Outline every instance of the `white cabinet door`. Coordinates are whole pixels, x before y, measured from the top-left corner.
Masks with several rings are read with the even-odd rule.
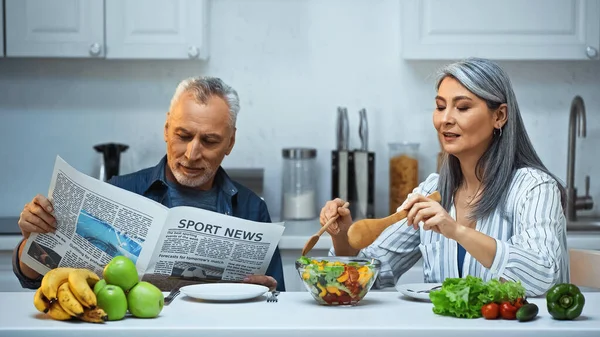
[[[6,34],[6,55],[24,57],[102,57],[104,53],[104,0],[5,0]]]
[[[0,0],[0,57],[4,56],[4,34],[3,27],[4,29],[3,16],[3,0]]]
[[[122,59],[206,59],[208,55],[207,35],[208,11],[208,0],[106,0],[106,18],[107,58]]]
[[[405,59],[457,59],[473,56],[495,59],[566,60],[597,60],[600,47],[600,0],[505,0],[501,1],[483,0],[402,0],[402,54]]]

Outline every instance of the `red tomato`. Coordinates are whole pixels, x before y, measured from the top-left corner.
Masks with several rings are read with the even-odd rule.
[[[517,310],[523,306],[523,305],[527,303],[526,302],[523,298],[519,298],[514,302],[514,306],[515,306]]]
[[[503,302],[500,306],[500,314],[503,319],[512,320],[516,319],[516,316],[517,308],[509,302],[507,301]]]
[[[492,302],[482,306],[481,310],[482,314],[485,319],[497,319],[499,315],[499,305],[496,303]]]

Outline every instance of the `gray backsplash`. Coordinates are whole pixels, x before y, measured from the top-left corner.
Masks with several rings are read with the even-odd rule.
[[[18,217],[0,217],[0,235],[5,234],[21,234],[18,224]]]

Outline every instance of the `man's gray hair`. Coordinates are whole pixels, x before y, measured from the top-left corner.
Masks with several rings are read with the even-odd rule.
[[[438,89],[444,78],[451,77],[455,79],[473,94],[486,102],[488,108],[493,111],[499,108],[501,104],[507,104],[507,120],[500,133],[495,130],[492,142],[489,147],[479,160],[476,166],[476,174],[482,185],[482,196],[474,206],[469,218],[473,219],[480,219],[492,213],[497,207],[504,208],[510,182],[518,168],[530,167],[543,171],[555,179],[560,190],[562,202],[564,208],[566,197],[565,191],[558,178],[550,172],[544,165],[537,154],[526,131],[509,77],[497,64],[487,59],[475,58],[469,58],[458,62],[447,65],[439,71],[436,89]],[[440,172],[438,188],[442,197],[442,205],[446,210],[450,210],[453,194],[463,182],[463,177],[459,161],[455,156],[446,154]]]
[[[169,111],[172,111],[173,107],[176,105],[183,94],[191,94],[196,101],[201,104],[207,104],[209,98],[213,96],[217,96],[225,100],[229,108],[230,122],[231,126],[235,129],[237,117],[240,107],[239,96],[233,88],[223,82],[220,78],[205,76],[196,77],[188,78],[180,82],[172,98]]]

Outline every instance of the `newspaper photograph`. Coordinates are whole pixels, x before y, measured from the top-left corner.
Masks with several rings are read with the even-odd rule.
[[[161,289],[168,289],[176,282],[183,281],[194,283],[205,282],[238,281],[251,274],[264,274],[284,230],[283,223],[260,223],[197,208],[180,206],[169,209],[163,205],[145,197],[122,189],[79,172],[57,155],[47,198],[53,203],[57,228],[54,233],[32,233],[26,243],[21,261],[42,275],[56,267],[88,268],[101,276],[104,266],[114,257],[120,255],[130,258],[136,265],[140,278],[154,283]]]

